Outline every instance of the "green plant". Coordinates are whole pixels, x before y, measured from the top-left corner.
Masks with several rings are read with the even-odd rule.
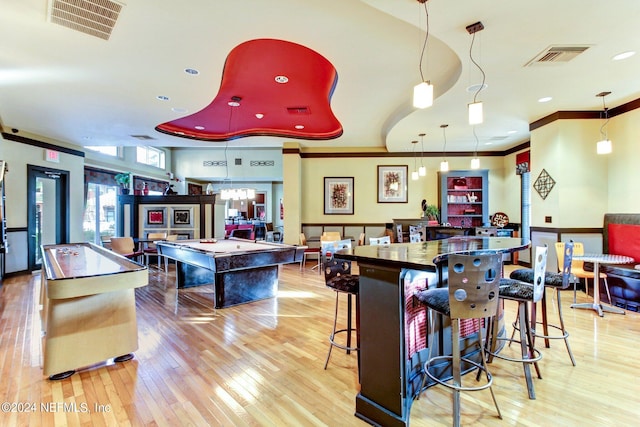
[[[124,188],[128,188],[128,187],[130,183],[130,174],[128,173],[118,173],[114,178],[114,180]]]
[[[439,208],[435,205],[427,205],[425,209],[424,210],[424,216],[432,220],[436,220],[439,221],[440,213],[440,212]]]

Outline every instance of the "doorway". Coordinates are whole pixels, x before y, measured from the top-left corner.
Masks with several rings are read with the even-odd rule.
[[[29,271],[41,269],[42,264],[41,245],[67,243],[69,242],[69,172],[40,166],[27,165],[28,176],[27,181],[28,238]]]

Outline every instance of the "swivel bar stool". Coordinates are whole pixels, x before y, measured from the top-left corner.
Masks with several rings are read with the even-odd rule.
[[[336,250],[343,249],[351,247],[351,241],[348,239],[335,242],[323,242],[321,248],[326,286],[336,292],[336,298],[333,328],[329,338],[330,345],[324,368],[326,370],[330,359],[333,346],[345,350],[348,355],[353,351],[358,351],[358,363],[359,361],[359,349],[360,337],[359,332],[360,316],[358,296],[359,290],[359,275],[351,274],[351,262],[347,260],[339,260],[335,259],[334,254]],[[345,328],[338,329],[337,323],[339,310],[339,298],[341,294],[347,296],[347,324]],[[352,315],[353,299],[355,299],[356,324],[354,329],[352,322]],[[356,341],[355,346],[352,342],[352,335],[354,331],[356,335]],[[346,338],[339,342],[336,337],[342,335]]]
[[[577,280],[572,274],[572,262],[574,245],[573,241],[565,243],[560,242],[556,243],[556,250],[558,254],[558,258],[562,260],[560,265],[562,269],[561,273],[545,273],[545,293],[542,300],[542,322],[537,322],[534,332],[535,336],[544,339],[546,348],[550,347],[549,339],[564,339],[567,351],[573,366],[576,365],[575,359],[571,350],[568,338],[570,333],[566,330],[563,318],[561,300],[561,291],[568,289]],[[548,324],[547,296],[547,290],[554,290],[556,294],[557,307],[559,324]],[[518,269],[511,273],[510,278],[530,283],[533,283],[533,271],[530,269]],[[553,328],[560,331],[561,334],[549,335],[549,328]],[[514,329],[513,334],[518,329],[517,320],[514,324]],[[542,325],[543,331],[539,332],[537,325]]]
[[[534,336],[529,314],[533,304],[540,301],[544,293],[544,278],[548,248],[538,246],[535,252],[534,279],[532,284],[508,278],[501,279],[499,293],[500,299],[518,302],[518,320],[520,336],[519,342],[509,338],[496,338],[496,327],[493,328],[493,336],[490,354],[490,362],[493,356],[508,361],[523,363],[523,365],[529,398],[535,400],[535,391],[529,365],[534,364],[538,378],[542,378],[537,362],[541,359],[542,355],[534,346]],[[496,351],[496,340],[506,340],[520,343],[521,349],[521,358],[513,358]]]
[[[460,426],[460,391],[477,391],[489,388],[499,418],[502,418],[492,387],[493,378],[487,367],[483,339],[481,319],[491,318],[496,315],[499,301],[498,290],[502,266],[502,254],[474,255],[461,255],[453,254],[448,256],[448,287],[426,289],[416,293],[415,298],[427,307],[431,329],[428,358],[424,366],[424,375],[421,390],[423,389],[428,378],[453,390],[453,426]],[[433,325],[433,311],[451,318],[451,332],[452,354],[433,356],[431,354],[436,341],[435,332]],[[465,319],[473,319],[477,324],[477,346],[480,352],[479,363],[468,356],[461,356],[460,339],[460,322]],[[463,371],[467,371],[478,368],[478,380],[483,371],[487,381],[474,386],[463,385],[461,375]],[[442,361],[450,362],[452,378],[448,380],[431,371],[443,372],[436,364]]]

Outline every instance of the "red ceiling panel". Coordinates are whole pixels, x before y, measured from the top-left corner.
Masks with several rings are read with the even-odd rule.
[[[330,100],[337,83],[337,72],[328,60],[316,52],[302,45],[276,39],[257,39],[242,43],[233,49],[226,59],[219,92],[210,104],[198,112],[157,126],[157,131],[177,136],[201,140],[221,141],[250,136],[265,136],[288,137],[298,139],[325,140],[336,138],[343,134],[342,126],[331,110]]]

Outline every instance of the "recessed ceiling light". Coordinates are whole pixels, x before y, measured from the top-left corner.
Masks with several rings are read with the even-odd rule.
[[[199,73],[200,72],[196,69],[191,68],[187,68],[184,70],[187,74],[194,75],[198,75]]]
[[[281,75],[279,75],[275,77],[275,81],[282,84],[287,83],[289,80],[287,76]]]
[[[489,141],[484,143],[486,144],[484,145],[491,145],[494,143]]]
[[[240,102],[236,101],[229,101],[228,104],[229,106],[236,107],[240,106]]]
[[[264,117],[264,114],[260,113],[256,113],[255,116],[256,118],[261,119]]]
[[[295,128],[299,130],[305,129],[304,128],[304,126],[302,125],[295,125]]]
[[[199,130],[203,130],[206,128],[203,126],[197,125],[199,126],[195,126],[195,129]]]
[[[614,60],[621,60],[626,59],[634,55],[635,55],[636,52],[634,51],[628,51],[616,55],[611,59]]]
[[[466,88],[467,92],[472,93],[478,92],[479,90],[483,90],[487,89],[488,85],[486,84],[475,84],[468,87]]]
[[[173,112],[180,113],[186,113],[188,110],[185,108],[178,107],[174,107],[171,109]]]
[[[552,100],[552,97],[543,97],[537,100],[539,101],[537,102],[544,103],[548,102]]]
[[[164,101],[168,101],[170,98],[167,96],[162,95],[158,95],[157,98],[158,99]]]
[[[514,134],[518,132],[515,130],[511,130],[506,133],[510,134]]]

